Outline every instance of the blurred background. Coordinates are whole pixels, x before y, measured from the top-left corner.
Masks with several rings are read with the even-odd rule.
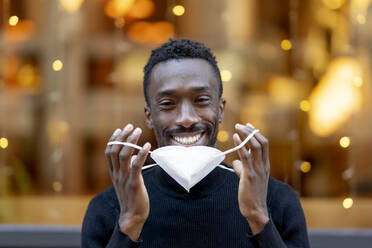
[[[291,185],[300,195],[309,228],[372,228],[372,121],[371,96],[372,22],[370,0],[202,0],[0,0],[0,224],[58,224],[80,226],[89,200],[111,184],[104,156],[105,145],[115,129],[124,127],[129,122],[143,128],[144,134],[139,143],[149,142],[156,144],[153,134],[145,125],[143,112],[144,102],[142,86],[143,69],[152,49],[171,38],[190,38],[203,42],[215,52],[221,72],[228,107],[218,137],[219,149],[224,150],[233,146],[232,137],[235,123],[253,123],[270,141],[271,175]],[[232,161],[237,154],[228,156],[227,162]]]

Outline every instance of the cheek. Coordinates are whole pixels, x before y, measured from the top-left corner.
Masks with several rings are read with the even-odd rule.
[[[219,122],[219,111],[214,109],[204,109],[199,111],[199,115],[201,118],[203,120],[209,123],[209,125],[214,127],[218,126]]]
[[[173,120],[175,116],[175,114],[160,112],[161,111],[157,112],[156,117],[152,119],[153,123],[153,125],[159,129],[162,129],[167,126],[172,125]]]

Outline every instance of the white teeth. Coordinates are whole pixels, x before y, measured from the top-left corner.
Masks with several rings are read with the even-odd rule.
[[[174,136],[174,139],[179,143],[185,145],[187,145],[195,143],[200,139],[201,135],[202,134],[198,134],[198,135],[186,137]]]

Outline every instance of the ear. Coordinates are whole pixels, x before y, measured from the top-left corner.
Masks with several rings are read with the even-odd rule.
[[[147,104],[144,108],[145,117],[146,119],[146,123],[148,127],[148,128],[153,129],[153,125],[151,115],[151,111],[149,106]]]
[[[226,102],[227,101],[223,98],[220,98],[219,107],[219,123],[221,123],[223,121],[225,108]]]

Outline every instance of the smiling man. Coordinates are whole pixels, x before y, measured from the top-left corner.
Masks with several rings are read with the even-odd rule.
[[[255,129],[251,124],[244,125],[237,124],[233,142],[238,145],[251,134],[252,138],[248,141],[247,146],[238,150],[240,159],[233,162],[234,173],[225,165],[218,166],[188,191],[183,188],[167,173],[159,165],[143,170],[143,166],[151,147],[149,143],[145,144],[135,156],[135,149],[118,143],[107,146],[105,153],[113,186],[95,197],[90,203],[84,221],[82,231],[82,247],[245,247],[309,247],[305,219],[297,196],[289,186],[269,177],[270,165],[267,139],[259,133],[252,134]],[[148,127],[153,129],[159,147],[174,146],[204,146],[215,147],[219,124],[223,119],[225,101],[222,97],[222,86],[219,69],[212,52],[201,43],[185,39],[183,40],[171,40],[152,52],[144,71],[144,93],[146,101],[145,114]],[[137,144],[142,131],[129,123],[123,130],[117,129],[109,140]]]

